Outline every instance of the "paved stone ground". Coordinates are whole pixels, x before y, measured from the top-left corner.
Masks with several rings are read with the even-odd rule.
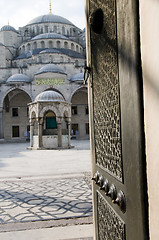
[[[74,177],[59,179],[41,179],[25,180],[7,181],[0,182],[0,222],[1,224],[21,222],[58,219],[67,218],[84,217],[92,215],[91,190],[88,184],[84,179],[84,175],[80,177]]]
[[[77,239],[92,239],[92,204],[90,176],[91,168],[90,158],[89,141],[72,141],[73,149],[67,150],[43,150],[35,151],[27,150],[28,143],[16,144],[7,143],[0,145],[0,239],[8,240],[31,239],[35,240],[52,239]],[[71,232],[74,226],[78,233],[73,236]],[[59,234],[63,232],[63,237]]]

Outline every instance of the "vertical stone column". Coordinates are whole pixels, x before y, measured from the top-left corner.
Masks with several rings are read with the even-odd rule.
[[[71,145],[70,143],[71,135],[71,121],[68,121],[68,147],[72,146]]]
[[[34,126],[34,122],[30,121],[30,147],[33,147],[33,136]]]
[[[3,139],[4,138],[4,134],[3,123],[3,108],[0,107],[0,139]]]
[[[42,141],[42,129],[43,119],[39,119],[38,122],[38,148],[41,148],[43,146]]]
[[[58,118],[57,120],[58,130],[58,147],[62,147],[62,118]]]

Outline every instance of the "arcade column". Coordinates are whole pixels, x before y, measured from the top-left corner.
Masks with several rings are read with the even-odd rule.
[[[3,139],[4,137],[3,123],[3,109],[4,108],[0,107],[0,139]]]
[[[33,134],[34,128],[34,124],[31,120],[30,123],[30,147],[33,147]]]
[[[39,119],[38,122],[38,148],[41,148],[43,146],[42,141],[42,137],[43,123],[43,119]]]
[[[62,118],[58,118],[57,120],[58,130],[58,147],[62,147]]]

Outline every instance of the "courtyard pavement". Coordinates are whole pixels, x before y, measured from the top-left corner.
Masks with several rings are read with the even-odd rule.
[[[93,234],[92,223],[92,206],[91,185],[90,181],[91,175],[91,171],[90,152],[89,141],[78,141],[74,140],[70,143],[75,147],[68,150],[28,150],[29,143],[8,143],[0,144],[0,239],[7,240],[23,240],[28,239],[32,240],[71,239],[92,239]],[[71,234],[74,228],[75,234]]]

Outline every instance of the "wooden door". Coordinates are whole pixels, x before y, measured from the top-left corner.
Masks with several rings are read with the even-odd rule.
[[[89,100],[91,135],[91,144],[93,175],[93,201],[95,228],[95,239],[106,240],[144,240],[148,239],[148,215],[146,168],[144,126],[143,111],[143,92],[140,50],[139,15],[139,10],[138,1],[134,0],[123,0],[119,1],[111,0],[86,0],[86,6],[87,28],[87,65],[90,75],[88,80],[89,84]]]

